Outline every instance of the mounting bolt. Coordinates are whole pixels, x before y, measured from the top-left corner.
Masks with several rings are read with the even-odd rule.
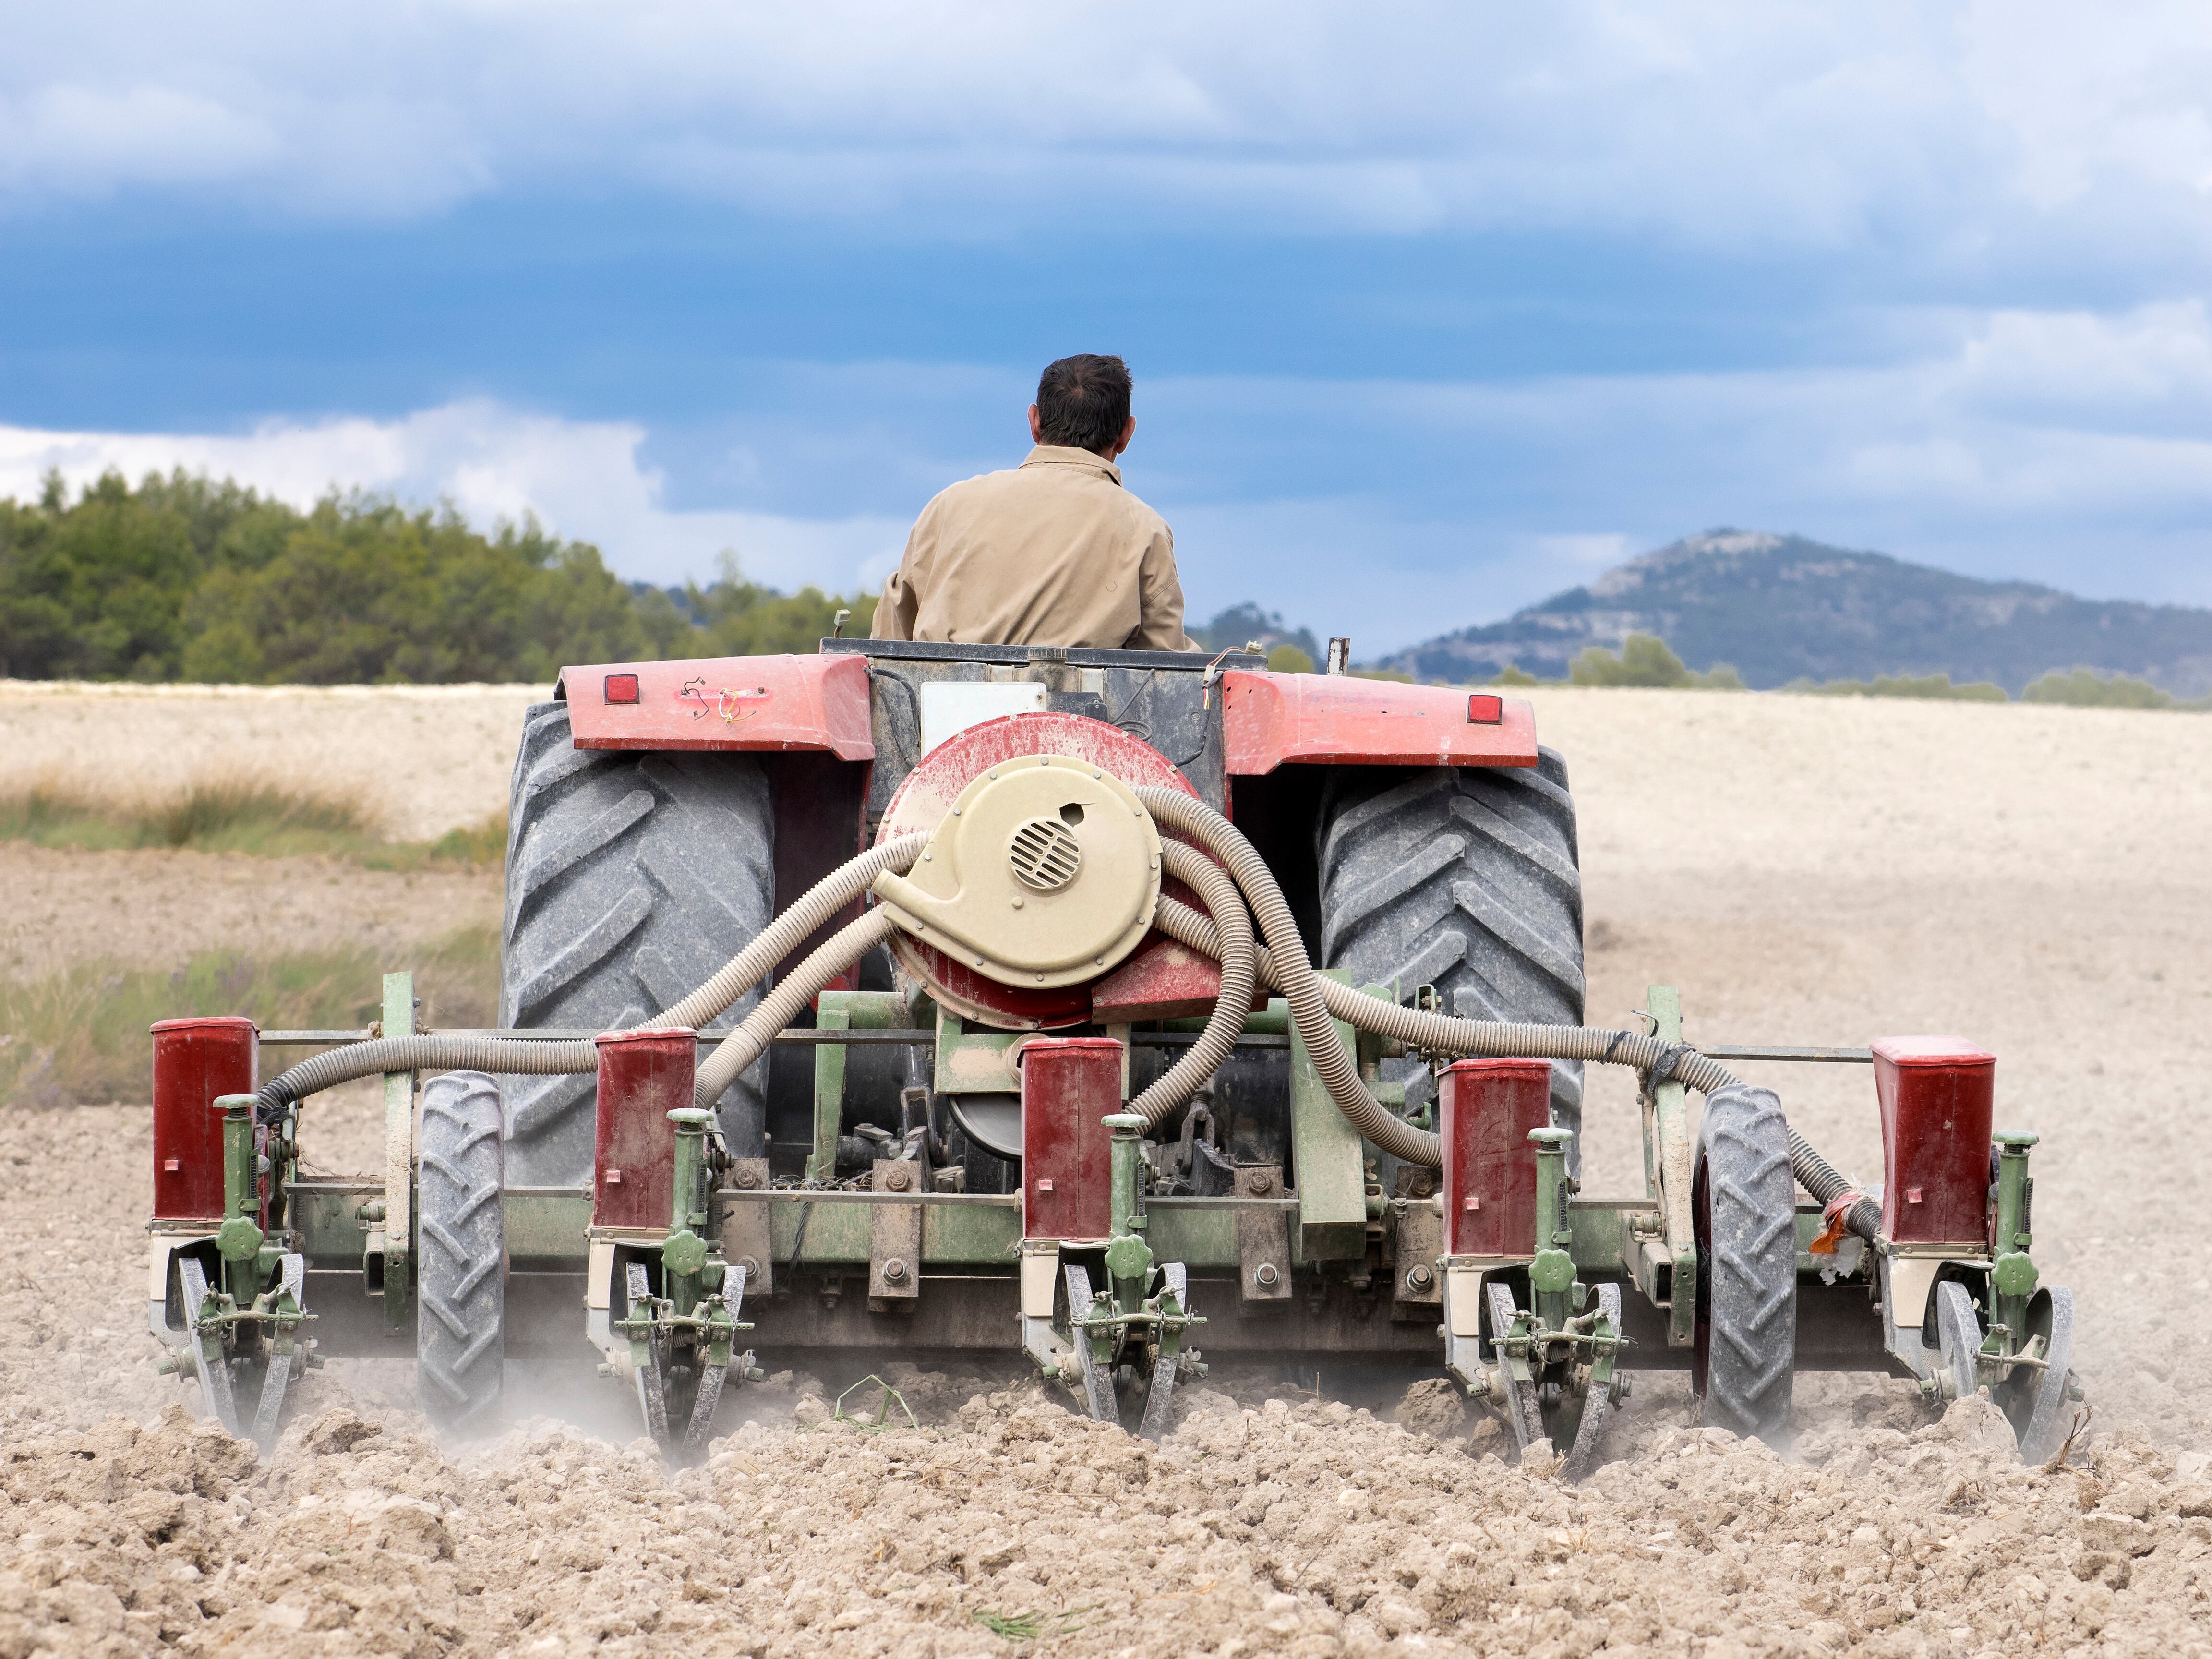
[[[1247,1192],[1255,1196],[1265,1195],[1273,1189],[1273,1176],[1268,1170],[1255,1169],[1248,1171],[1243,1178]],[[1272,1283],[1271,1279],[1261,1282]]]
[[[745,1255],[739,1258],[734,1265],[745,1273],[749,1281],[755,1279],[758,1277],[760,1271],[759,1264],[757,1259],[749,1255]]]
[[[1416,1292],[1424,1291],[1432,1284],[1434,1276],[1431,1269],[1427,1266],[1417,1263],[1408,1269],[1405,1276],[1405,1281],[1408,1289]]]
[[[907,1280],[908,1270],[903,1260],[899,1258],[891,1258],[885,1261],[882,1269],[882,1278],[886,1284],[902,1284]]]
[[[912,1173],[905,1165],[902,1164],[885,1171],[885,1187],[891,1191],[903,1192],[908,1189],[912,1182]]]
[[[1261,1288],[1272,1288],[1279,1282],[1279,1275],[1278,1268],[1271,1262],[1263,1262],[1254,1270],[1255,1283]]]
[[[761,1184],[760,1171],[750,1167],[738,1169],[735,1174],[735,1185],[741,1189],[757,1189]]]

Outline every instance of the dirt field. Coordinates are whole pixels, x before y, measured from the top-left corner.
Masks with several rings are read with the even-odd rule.
[[[82,962],[109,959],[155,967],[183,961],[197,951],[222,949],[264,955],[365,943],[388,952],[395,964],[406,961],[408,948],[465,927],[496,925],[500,917],[501,876],[497,868],[381,872],[331,859],[261,859],[243,854],[209,854],[186,851],[85,852],[0,841],[0,887],[9,897],[0,915],[0,977],[33,978]]]
[[[1693,1040],[1857,1043],[1885,1032],[1958,1031],[1997,1052],[2000,1125],[2038,1131],[2037,1254],[2048,1276],[2075,1286],[2096,1434],[2067,1470],[2024,1470],[1978,1402],[1933,1421],[1899,1385],[1872,1378],[1802,1377],[1793,1457],[1688,1427],[1680,1386],[1650,1378],[1614,1431],[1615,1462],[1580,1489],[1496,1460],[1497,1431],[1426,1384],[1391,1413],[1217,1375],[1160,1448],[1080,1422],[1013,1375],[895,1377],[924,1424],[872,1433],[829,1423],[816,1379],[786,1374],[725,1407],[729,1435],[702,1469],[665,1472],[591,1386],[487,1444],[439,1447],[410,1407],[403,1365],[342,1362],[307,1380],[301,1418],[270,1465],[175,1413],[193,1392],[154,1376],[142,1318],[146,1115],[132,1106],[0,1115],[0,1653],[187,1650],[829,1654],[1511,1652],[2212,1652],[2212,1403],[2197,1188],[2210,1164],[2193,1116],[2212,1042],[2212,719],[2167,714],[1692,694],[1543,692],[1539,730],[1569,757],[1582,813],[1593,1023],[1617,1023],[1656,980],[1681,988]],[[338,753],[370,779],[434,771],[468,807],[407,830],[428,835],[498,806],[522,692],[453,692],[455,717],[415,723],[415,693],[255,694],[227,711],[262,761]],[[1793,1121],[1848,1170],[1879,1174],[1871,1081],[1863,1069],[1772,1067]],[[172,858],[160,880],[192,879],[185,855],[53,854],[26,913],[13,863],[0,863],[23,949],[64,954],[104,889],[68,860]],[[28,696],[0,691],[10,756],[69,757],[46,723],[98,724],[117,706],[173,744],[182,698]],[[1615,1077],[1593,1091],[1587,1187],[1631,1192],[1640,1180],[1629,1087]],[[446,901],[394,886],[345,914],[403,936]],[[330,1105],[328,1161],[357,1161],[373,1143],[369,1103],[358,1093]],[[311,910],[331,872],[267,860],[262,874]],[[181,936],[167,926],[139,941],[158,960]],[[108,764],[155,766],[123,741]]]

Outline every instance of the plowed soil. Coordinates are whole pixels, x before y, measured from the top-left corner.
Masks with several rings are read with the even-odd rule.
[[[1582,811],[1593,1023],[1617,1023],[1655,981],[1681,988],[1693,1041],[1856,1044],[1883,1033],[1956,1030],[1998,1053],[2000,1125],[2038,1131],[2037,1253],[2047,1277],[2074,1286],[2093,1419],[2063,1468],[2022,1468],[2001,1416],[1972,1400],[1934,1416],[1905,1385],[1875,1376],[1801,1376],[1796,1441],[1786,1455],[1694,1425],[1680,1382],[1648,1374],[1612,1430],[1607,1465],[1579,1487],[1511,1459],[1498,1425],[1431,1381],[1358,1398],[1217,1371],[1158,1447],[1085,1421],[1010,1368],[946,1376],[877,1358],[918,1423],[867,1387],[833,1415],[833,1378],[784,1370],[725,1400],[722,1437],[702,1467],[671,1470],[634,1437],[617,1388],[591,1376],[518,1377],[514,1412],[489,1439],[441,1445],[414,1408],[404,1362],[336,1362],[301,1385],[295,1423],[270,1462],[193,1420],[197,1388],[156,1378],[144,1322],[145,1110],[127,1105],[0,1115],[0,1656],[39,1652],[981,1654],[1458,1652],[2212,1652],[2212,1421],[2197,1104],[2212,1045],[2212,720],[2179,715],[1686,694],[1562,693],[1540,698],[1540,730],[1568,755]],[[1796,1124],[1853,1173],[1879,1178],[1880,1140],[1865,1069],[1767,1066]],[[1593,1091],[1586,1186],[1595,1194],[1641,1190],[1629,1085],[1613,1078]],[[360,1164],[374,1151],[374,1103],[356,1091],[327,1103],[320,1162]]]
[[[339,860],[161,850],[105,851],[40,848],[20,842],[0,842],[0,890],[9,896],[0,913],[0,977],[29,980],[88,961],[124,961],[143,965],[179,964],[201,951],[227,950],[260,957],[367,945],[386,952],[396,966],[406,962],[408,950],[461,928],[497,924],[501,895],[500,870],[441,867],[410,872],[370,871]]]

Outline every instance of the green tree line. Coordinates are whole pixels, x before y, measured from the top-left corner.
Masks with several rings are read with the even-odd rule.
[[[1571,660],[1565,680],[1546,682],[1510,664],[1489,684],[1504,686],[1534,686],[1542,684],[1742,690],[1745,685],[1733,665],[1721,662],[1701,672],[1690,670],[1662,639],[1651,634],[1631,633],[1618,653],[1598,645],[1586,647]],[[2185,702],[2148,681],[2119,672],[2106,673],[2079,666],[2069,671],[2050,671],[2025,686],[2021,702],[2086,707],[2196,710],[2212,708],[2212,696]],[[1880,676],[1871,680],[1794,681],[1780,689],[1785,693],[1996,702],[2012,701],[2003,688],[1988,680],[1954,684],[1948,672],[1922,676]]]
[[[789,595],[748,580],[726,554],[716,581],[665,589],[625,582],[607,569],[597,547],[549,535],[533,521],[482,532],[451,509],[410,510],[380,496],[330,495],[304,512],[239,485],[176,472],[131,483],[110,473],[73,498],[58,476],[49,476],[37,501],[0,501],[0,678],[312,684],[550,680],[562,664],[814,650],[841,607],[854,611],[847,632],[867,631],[874,596],[836,596],[810,586]]]

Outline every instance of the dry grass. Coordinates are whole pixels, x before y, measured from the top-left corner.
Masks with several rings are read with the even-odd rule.
[[[413,869],[434,861],[495,863],[504,853],[507,823],[502,811],[427,842],[392,841],[373,800],[359,793],[296,791],[249,775],[198,779],[167,791],[104,792],[48,778],[0,793],[0,839],[22,840],[41,847],[106,850],[159,848],[280,857],[336,855],[380,869]]]
[[[36,781],[68,795],[111,800],[121,793],[171,799],[208,780],[243,779],[289,793],[366,804],[376,830],[397,842],[432,843],[455,829],[481,824],[502,809],[526,707],[550,695],[544,687],[501,686],[252,688],[69,684],[0,680],[0,787],[24,793]]]
[[[377,1018],[385,962],[372,947],[264,957],[213,951],[197,955],[173,973],[90,962],[43,978],[0,986],[0,1097],[21,1107],[143,1099],[150,1063],[149,1028],[155,1020],[202,1015],[246,1015],[265,1029],[357,1028]],[[426,1024],[488,1026],[496,1022],[499,963],[496,930],[480,927],[456,932],[421,953],[415,963]]]

